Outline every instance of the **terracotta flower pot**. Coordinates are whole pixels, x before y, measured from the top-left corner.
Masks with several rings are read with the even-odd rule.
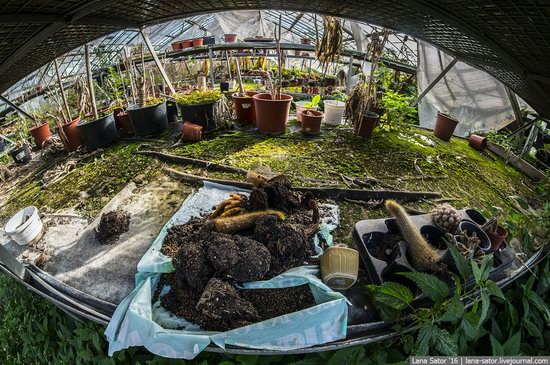
[[[301,128],[302,133],[312,135],[316,135],[320,133],[321,124],[323,117],[323,113],[318,111],[312,110],[303,110],[301,113],[302,130]]]
[[[204,42],[204,39],[202,38],[196,38],[198,39],[193,39],[192,41],[193,47],[196,47],[203,46]]]
[[[29,132],[33,138],[37,147],[42,150],[44,142],[50,138],[51,138],[51,132],[48,123],[44,123],[44,124],[29,129]]]
[[[237,34],[225,34],[224,37],[224,42],[227,43],[235,43],[237,39]]]
[[[486,230],[485,232],[489,238],[491,242],[491,251],[495,252],[499,249],[502,244],[507,237],[508,233],[506,229],[500,226],[497,226],[497,228],[496,233],[489,231],[491,230]]]
[[[239,93],[232,94],[237,120],[243,123],[256,123],[256,115],[255,106],[253,98],[254,95],[259,94],[256,92],[245,92],[246,96],[239,96]]]
[[[455,129],[459,121],[455,119],[438,112],[434,129],[434,135],[444,141],[449,141],[453,135]]]
[[[302,111],[309,110],[317,110],[318,107],[317,106],[313,107],[306,107],[305,105],[311,102],[306,100],[307,101],[299,101],[295,103],[296,105],[296,113],[298,121],[302,122]]]
[[[379,119],[379,115],[373,112],[369,112],[368,115],[364,116],[361,124],[355,125],[355,133],[359,136],[365,138],[370,138],[372,135],[375,128],[378,123]]]
[[[182,48],[182,42],[178,41],[177,42],[173,42],[171,45],[173,51],[181,50]]]
[[[79,116],[75,118],[70,122],[65,124],[60,127],[58,125],[57,130],[58,134],[60,134],[64,147],[66,151],[73,151],[80,147],[83,143],[80,133],[76,125],[80,122],[80,116]]]
[[[193,47],[193,40],[183,40],[185,41],[181,41],[181,49],[184,49]]]
[[[130,118],[128,112],[127,112],[120,109],[119,110],[115,110],[114,115],[117,126],[117,128],[120,132],[120,135],[130,135],[134,133],[134,129]]]
[[[469,145],[473,148],[480,151],[484,149],[486,149],[485,148],[487,144],[487,138],[483,136],[472,134],[469,138]]]
[[[183,123],[182,132],[182,139],[186,141],[198,141],[202,140],[202,133],[203,127],[200,125],[195,124],[190,122],[185,122]]]
[[[290,111],[291,104],[293,97],[286,94],[281,94],[281,100],[272,100],[271,94],[266,93],[253,95],[253,98],[255,107],[256,121],[258,132],[265,134],[284,134]]]

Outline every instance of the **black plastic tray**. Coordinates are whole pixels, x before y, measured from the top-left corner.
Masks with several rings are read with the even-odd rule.
[[[407,284],[411,284],[405,277],[395,274],[399,272],[415,271],[408,261],[406,253],[408,245],[405,241],[398,242],[390,255],[386,254],[386,260],[382,259],[384,255],[381,251],[388,235],[393,233],[400,234],[395,218],[380,219],[363,220],[356,223],[353,233],[361,258],[371,283],[380,284],[386,281],[395,281]],[[505,243],[494,253],[494,266],[489,274],[492,280],[497,280],[501,278],[504,271],[513,264],[515,254],[512,248]],[[444,232],[433,224],[431,214],[424,214],[409,217],[430,243],[439,241]],[[487,220],[480,212],[474,209],[458,210],[462,220],[468,220],[480,225],[484,224]],[[441,247],[436,247],[439,254],[452,272],[458,273],[448,249]],[[474,282],[473,277],[464,283],[466,287],[471,287]]]

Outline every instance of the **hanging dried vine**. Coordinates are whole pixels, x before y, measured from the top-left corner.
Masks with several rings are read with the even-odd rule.
[[[324,68],[331,62],[335,62],[339,56],[343,43],[343,28],[340,20],[334,17],[328,16],[324,16],[324,29],[321,41],[317,43],[316,50],[316,57]]]

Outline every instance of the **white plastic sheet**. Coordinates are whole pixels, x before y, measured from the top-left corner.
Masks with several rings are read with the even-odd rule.
[[[515,119],[504,85],[485,72],[474,68],[462,62],[457,62],[455,66],[432,88],[419,104],[419,111],[420,125],[429,128],[434,128],[437,111],[450,113],[458,119],[459,123],[455,131],[455,135],[467,137],[471,132],[497,130],[503,127]],[[453,57],[442,52],[427,43],[418,41],[418,94],[420,95],[453,59]]]

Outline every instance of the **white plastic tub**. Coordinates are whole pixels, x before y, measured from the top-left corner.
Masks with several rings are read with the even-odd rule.
[[[324,123],[331,125],[339,125],[341,124],[345,109],[345,103],[340,101],[332,100],[327,100],[324,102],[325,108],[325,114]]]
[[[16,213],[8,222],[5,227],[5,233],[20,245],[26,245],[28,244],[40,236],[43,228],[43,224],[40,219],[37,208],[33,206],[29,206]]]

